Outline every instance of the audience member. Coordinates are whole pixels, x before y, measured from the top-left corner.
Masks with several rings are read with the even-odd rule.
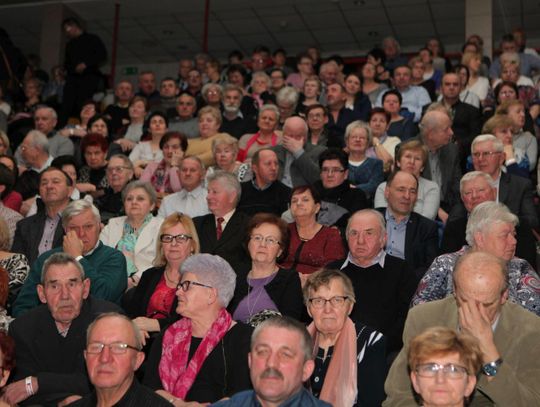
[[[129,112],[129,104],[134,95],[134,91],[132,83],[127,80],[121,80],[116,85],[114,91],[114,103],[106,107],[103,112],[104,116],[109,120],[111,127],[111,134],[116,134],[124,126],[128,125],[130,121]]]
[[[282,139],[281,132],[277,130],[280,118],[279,109],[274,105],[263,105],[259,110],[257,122],[258,131],[253,134],[245,134],[240,137],[238,145],[239,149],[238,160],[242,162],[249,161],[257,151],[263,148],[269,148],[280,144]]]
[[[169,130],[179,132],[184,135],[189,139],[195,138],[199,137],[199,127],[197,118],[194,117],[197,107],[195,98],[185,91],[177,97],[176,111],[177,115],[169,121]]]

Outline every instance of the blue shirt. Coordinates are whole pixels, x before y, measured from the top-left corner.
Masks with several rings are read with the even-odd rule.
[[[395,217],[388,208],[385,213],[387,236],[386,253],[399,258],[405,260],[405,241],[407,224],[409,219],[409,216],[406,217],[399,222],[397,222]]]
[[[281,407],[332,407],[329,403],[323,401],[316,398],[304,388],[300,388],[302,389],[283,403],[278,406]],[[252,390],[247,390],[233,395],[230,399],[219,401],[211,405],[217,407],[260,407],[261,403],[257,400],[256,393]]]

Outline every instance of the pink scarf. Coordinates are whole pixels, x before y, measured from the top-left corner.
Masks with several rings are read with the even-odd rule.
[[[320,396],[320,399],[329,403],[334,406],[352,406],[356,400],[357,392],[357,360],[356,332],[354,324],[350,318],[347,318],[334,347],[334,351],[326,374]],[[314,341],[314,354],[316,355],[318,351],[318,343],[319,335],[313,322],[307,328]]]
[[[177,397],[184,399],[192,386],[206,358],[221,340],[227,332],[232,322],[232,316],[223,308],[198,347],[189,363],[188,358],[192,335],[192,321],[188,318],[184,318],[171,325],[166,331],[163,337],[162,350],[162,355],[159,366],[159,373],[164,389]]]

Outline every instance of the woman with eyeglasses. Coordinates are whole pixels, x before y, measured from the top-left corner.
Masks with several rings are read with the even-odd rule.
[[[274,214],[264,213],[258,213],[250,221],[246,230],[247,247],[251,260],[251,265],[244,268],[236,270],[238,276],[234,296],[229,307],[235,320],[245,322],[255,326],[270,316],[278,314],[300,319],[303,313],[301,285],[298,273],[280,267],[277,262],[285,256],[289,243],[289,231],[286,222]]]
[[[100,239],[104,244],[122,251],[127,261],[127,268],[128,288],[137,285],[142,273],[151,266],[156,253],[156,241],[158,237],[157,232],[162,222],[162,218],[154,217],[152,213],[157,201],[157,196],[153,187],[149,182],[139,181],[132,181],[123,189],[122,194],[125,216],[111,218],[100,234]]]
[[[320,224],[317,220],[317,216],[321,208],[321,200],[319,194],[313,186],[306,185],[294,188],[291,194],[290,209],[294,222],[288,224],[290,236],[290,241],[288,249],[288,254],[281,264],[284,268],[297,271],[303,284],[308,276],[330,262],[343,258],[346,254],[338,229]]]
[[[355,295],[351,280],[339,270],[323,269],[310,275],[303,289],[304,300],[309,314],[314,320],[307,328],[313,339],[315,360],[315,369],[310,379],[310,387],[315,396],[335,406],[356,407],[380,406],[385,397],[384,386],[386,375],[386,339],[381,333],[356,321],[351,320],[349,316],[355,303]]]
[[[477,380],[476,376],[482,365],[482,353],[478,341],[474,337],[464,334],[458,334],[454,330],[444,327],[434,327],[426,330],[411,341],[408,352],[408,360],[412,385],[419,397],[423,407],[462,407],[468,405],[468,398],[473,393]]]
[[[177,308],[178,302],[176,295],[177,288],[181,278],[180,268],[185,260],[191,255],[199,253],[200,245],[196,229],[191,218],[184,214],[176,212],[163,220],[157,234],[156,251],[153,266],[144,271],[139,282],[133,293],[124,305],[127,313],[134,321],[141,330],[146,338],[155,333],[160,331],[178,319],[175,309]]]
[[[181,280],[176,291],[178,302],[176,311],[182,318],[169,326],[165,332],[154,341],[150,352],[143,382],[176,406],[182,406],[186,402],[211,403],[251,387],[247,357],[250,346],[251,328],[234,320],[226,308],[233,296],[236,280],[236,274],[228,263],[218,255],[198,254],[190,257],[183,262],[181,268]]]

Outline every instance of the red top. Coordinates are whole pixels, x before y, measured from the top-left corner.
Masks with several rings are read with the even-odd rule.
[[[16,191],[12,191],[4,197],[2,201],[4,205],[5,206],[17,212],[20,212],[20,210],[22,203],[22,198],[21,194]]]
[[[148,304],[147,311],[147,317],[157,319],[161,319],[165,318],[169,316],[169,312],[173,303],[175,298],[176,288],[171,288],[167,286],[163,274],[152,295]]]

